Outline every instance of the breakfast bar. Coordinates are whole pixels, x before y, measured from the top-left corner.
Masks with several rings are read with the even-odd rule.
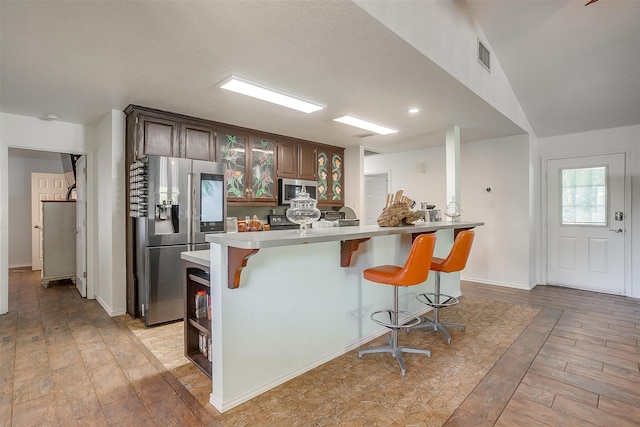
[[[451,247],[456,231],[482,226],[482,222],[457,222],[428,222],[399,227],[357,226],[313,229],[303,234],[298,230],[210,234],[205,237],[210,244],[212,371],[213,386],[210,401],[215,408],[223,412],[336,357],[356,348],[385,333],[385,329],[369,320],[370,313],[389,306],[391,289],[373,285],[362,278],[362,271],[372,265],[404,263],[414,236],[423,233],[437,233],[435,256],[446,256]],[[400,290],[400,309],[415,313],[425,313],[425,306],[416,300],[416,294],[433,291],[433,278],[432,274],[423,284]],[[449,274],[441,282],[443,292],[456,296],[460,295],[459,274]]]

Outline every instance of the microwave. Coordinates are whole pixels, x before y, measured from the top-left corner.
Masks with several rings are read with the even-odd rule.
[[[278,179],[278,199],[279,205],[290,205],[290,201],[298,196],[304,186],[306,191],[312,199],[316,199],[317,191],[316,193],[317,182],[315,181],[292,179]]]

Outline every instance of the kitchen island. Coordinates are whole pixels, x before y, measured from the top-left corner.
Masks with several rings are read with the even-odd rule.
[[[414,234],[437,232],[436,256],[445,257],[452,246],[455,231],[484,225],[480,222],[427,222],[412,226],[398,227],[361,226],[312,229],[306,234],[291,230],[239,233],[210,234],[205,238],[210,244],[210,270],[212,315],[213,387],[210,402],[216,409],[223,412],[315,367],[362,345],[388,331],[369,319],[370,312],[389,307],[392,302],[392,288],[368,282],[362,278],[362,270],[380,264],[404,265]],[[400,289],[400,309],[416,313],[426,313],[427,307],[417,301],[415,295],[433,291],[433,274],[423,284]],[[459,273],[443,275],[441,286],[444,293],[460,296]]]

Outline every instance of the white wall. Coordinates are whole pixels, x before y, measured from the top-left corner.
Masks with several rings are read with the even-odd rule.
[[[630,255],[627,263],[630,267],[629,280],[631,285],[626,294],[640,299],[640,239],[633,237],[640,232],[640,126],[622,127],[539,139],[539,161],[543,163],[546,159],[620,152],[627,152],[627,173],[629,178],[631,205],[627,209],[626,215],[632,219],[627,224],[626,234]]]
[[[389,185],[392,192],[403,188],[406,195],[417,202],[418,207],[421,201],[436,205],[436,209],[444,210],[446,206],[446,182],[445,159],[445,150],[444,146],[398,153],[373,155],[364,158],[364,174],[389,173],[390,179]],[[426,162],[426,173],[422,173],[421,164]]]
[[[99,160],[95,166],[100,179],[96,182],[96,192],[99,196],[99,207],[96,213],[97,222],[96,235],[99,245],[96,257],[96,270],[97,274],[96,291],[96,298],[111,316],[126,314],[126,287],[125,204],[125,157],[124,153],[125,125],[125,114],[115,110],[109,112],[99,119],[94,128],[94,136],[96,143],[96,156]]]
[[[95,286],[95,296],[110,315],[123,314],[126,310],[124,203],[124,114],[119,111],[110,111],[94,126],[85,126],[71,123],[42,121],[36,118],[4,113],[0,113],[0,197],[2,201],[0,205],[0,314],[8,312],[8,147],[87,155],[88,166],[87,189],[89,197],[87,205],[88,286]],[[106,278],[95,273],[99,265],[100,272],[111,272]],[[97,238],[98,231],[105,242]]]
[[[461,144],[461,186],[463,219],[484,221],[486,225],[477,228],[472,252],[468,265],[461,274],[465,279],[479,282],[526,289],[531,289],[529,274],[530,269],[529,206],[529,144],[527,135]],[[490,186],[491,192],[485,191]]]
[[[467,267],[461,274],[462,279],[525,289],[530,289],[529,230],[529,144],[528,135],[461,144],[461,192],[460,201],[463,212],[462,219],[468,221],[483,221],[486,225],[476,228],[476,237]],[[424,201],[436,205],[436,209],[445,210],[447,201],[446,195],[445,146],[400,153],[369,156],[365,158],[365,174],[390,170],[392,192],[403,187],[407,196],[419,202]],[[427,162],[427,173],[420,173],[418,167],[419,162]],[[486,186],[492,188],[491,194],[485,191]]]
[[[344,184],[345,198],[345,206],[352,208],[356,214],[356,217],[361,219],[364,218],[364,211],[362,210],[364,201],[364,163],[363,159],[364,155],[364,147],[359,146],[346,149],[344,157],[344,172],[345,180]]]
[[[8,264],[9,268],[31,266],[31,237],[32,231],[31,202],[30,197],[25,197],[31,194],[31,174],[35,172],[40,173],[56,173],[61,175],[64,171],[62,165],[61,157],[59,153],[10,148],[8,154],[8,225]]]

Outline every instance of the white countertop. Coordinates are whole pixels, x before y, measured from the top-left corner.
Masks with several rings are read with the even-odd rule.
[[[440,222],[425,222],[414,225],[399,227],[380,227],[376,225],[321,228],[312,229],[303,235],[296,229],[255,232],[244,232],[208,234],[204,237],[207,242],[245,249],[259,249],[313,243],[361,239],[379,236],[403,234],[432,232],[443,229],[460,229],[471,228],[484,225],[484,222],[453,222],[444,221]],[[209,252],[207,251],[195,251],[199,252]]]
[[[210,250],[199,250],[197,251],[186,251],[181,253],[181,259],[192,262],[201,265],[209,267],[210,265]]]

